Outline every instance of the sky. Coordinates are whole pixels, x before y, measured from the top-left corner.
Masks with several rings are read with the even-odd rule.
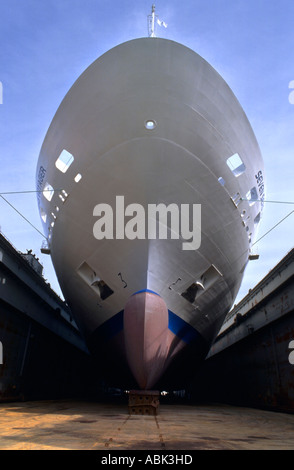
[[[0,226],[3,233],[19,252],[25,252],[31,248],[44,266],[44,276],[58,295],[62,296],[50,257],[41,253],[42,231],[35,192],[35,178],[36,166],[43,140],[53,117],[62,99],[79,76],[91,63],[108,50],[124,41],[147,36],[147,15],[151,13],[152,0],[16,0],[0,1],[0,192],[30,223],[25,220],[0,197]],[[262,238],[253,247],[260,259],[248,264],[236,302],[242,299],[293,247],[294,212],[275,228],[270,230],[294,209],[294,0],[197,0],[167,1],[154,1],[159,18],[168,24],[168,28],[158,27],[157,36],[176,41],[192,49],[210,63],[223,77],[239,100],[251,124],[258,141],[265,164],[266,192],[266,203],[257,239]]]

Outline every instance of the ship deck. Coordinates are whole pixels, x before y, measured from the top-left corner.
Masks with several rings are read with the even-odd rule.
[[[156,416],[129,415],[127,403],[113,401],[105,403],[62,400],[15,402],[0,404],[0,450],[100,450],[109,451],[148,450],[152,451],[193,450],[294,450],[294,415],[264,410],[225,405],[211,404],[190,405],[184,404],[160,404],[159,412]]]

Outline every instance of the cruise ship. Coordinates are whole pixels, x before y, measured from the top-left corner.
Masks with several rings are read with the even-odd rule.
[[[262,214],[264,194],[264,166],[258,143],[248,120],[236,97],[219,73],[192,49],[171,40],[154,37],[145,37],[128,41],[109,50],[90,65],[75,82],[61,103],[49,127],[40,152],[36,174],[39,211],[47,241],[46,251],[51,257],[61,289],[89,349],[97,361],[97,369],[111,385],[121,388],[148,390],[163,390],[184,388],[206,356],[234,302],[252,252],[251,248]]]

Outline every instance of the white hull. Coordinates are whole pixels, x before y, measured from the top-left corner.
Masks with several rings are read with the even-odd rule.
[[[213,341],[238,292],[262,208],[260,202],[239,201],[255,187],[260,200],[264,190],[258,186],[263,165],[258,146],[248,121],[238,102],[225,82],[205,61],[192,51],[174,42],[153,38],[131,41],[114,48],[91,65],[77,81],[65,98],[55,116],[43,144],[38,164],[37,184],[42,190],[48,182],[53,188],[66,190],[64,203],[59,197],[60,192],[55,191],[50,202],[41,194],[39,201],[41,213],[46,215],[44,229],[48,236],[52,259],[62,290],[86,339],[90,340],[92,334],[108,320],[124,310],[129,298],[137,291],[152,290],[164,299],[167,309],[195,330],[208,345]],[[114,239],[97,240],[92,231],[97,217],[93,216],[94,207],[102,202],[115,208],[116,196],[124,196],[125,206],[136,202],[147,210],[149,204],[201,204],[201,246],[196,250],[183,250],[183,239],[154,239],[116,239],[114,229]],[[64,148],[74,156],[74,161],[64,174],[54,164]],[[239,155],[246,170],[236,177],[226,162],[234,153]],[[209,279],[203,289],[198,290],[195,298],[181,295],[194,283],[202,279],[204,274]],[[103,300],[94,279],[103,280],[113,293]],[[166,368],[175,354],[175,347],[167,352]],[[156,124],[154,129],[146,129],[145,122],[151,120]],[[78,173],[83,177],[77,184],[74,179]]]

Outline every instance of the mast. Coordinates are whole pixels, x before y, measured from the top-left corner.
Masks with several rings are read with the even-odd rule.
[[[155,37],[155,6],[153,3],[152,7],[151,22],[151,37]]]
[[[155,37],[155,4],[152,5],[152,10],[151,15],[148,15],[148,33],[149,37]]]
[[[156,22],[159,26],[164,26],[166,29],[167,25],[165,22],[164,22],[158,19],[158,17],[155,13],[155,4],[153,4],[152,7],[151,15],[148,15],[148,33],[149,37],[156,37],[155,32],[155,26]]]

